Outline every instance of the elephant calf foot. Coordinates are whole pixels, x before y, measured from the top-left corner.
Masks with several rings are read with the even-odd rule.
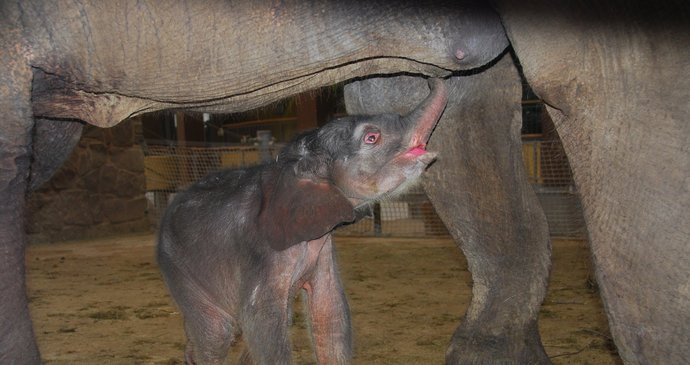
[[[458,329],[454,335],[446,354],[446,365],[492,364],[503,365],[513,364],[517,365],[530,364],[546,365],[551,363],[541,344],[537,330],[510,334],[494,335],[465,331]]]

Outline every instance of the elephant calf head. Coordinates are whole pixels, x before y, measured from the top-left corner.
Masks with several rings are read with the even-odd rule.
[[[301,135],[280,154],[279,160],[295,160],[294,167],[297,176],[312,180],[327,181],[336,186],[349,201],[356,206],[360,206],[368,202],[401,193],[422,174],[425,169],[435,158],[437,154],[426,150],[426,142],[445,108],[447,100],[447,92],[442,80],[432,78],[429,82],[431,93],[417,108],[407,115],[385,114],[370,116],[348,116],[333,121],[321,128]]]

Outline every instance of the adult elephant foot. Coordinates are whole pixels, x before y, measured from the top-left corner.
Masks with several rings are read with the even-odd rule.
[[[448,105],[428,144],[430,150],[439,151],[439,157],[426,174],[425,188],[436,210],[465,254],[473,279],[473,297],[464,319],[453,337],[447,356],[448,364],[550,364],[542,346],[537,328],[537,315],[545,294],[550,264],[550,242],[544,214],[532,189],[527,181],[522,160],[520,107],[521,85],[518,73],[509,56],[505,56],[484,72],[445,80],[450,95]],[[345,95],[348,113],[370,113],[393,112],[404,114],[426,96],[426,82],[422,79],[410,77],[365,80],[348,85]]]
[[[508,331],[500,333],[486,333],[480,328],[476,328],[464,323],[456,330],[446,354],[446,364],[450,365],[463,364],[514,364],[518,365],[527,364],[551,364],[541,345],[536,320],[531,325],[527,325],[515,332]]]

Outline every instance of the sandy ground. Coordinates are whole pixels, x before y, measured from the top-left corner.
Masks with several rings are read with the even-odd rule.
[[[151,234],[89,241],[31,245],[28,252],[28,276],[30,304],[40,348],[45,364],[183,364],[184,337],[181,318],[165,289],[154,259],[154,240]],[[448,342],[470,300],[471,278],[464,259],[450,240],[387,239],[337,237],[336,241],[341,271],[351,307],[355,337],[355,364],[442,364]],[[540,323],[541,336],[547,352],[555,364],[620,364],[611,340],[597,293],[591,286],[590,263],[586,242],[554,241],[554,261],[549,293],[541,310]],[[297,314],[293,326],[294,364],[314,364],[302,314]]]

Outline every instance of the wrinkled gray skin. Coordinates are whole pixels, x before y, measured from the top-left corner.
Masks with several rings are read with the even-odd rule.
[[[357,207],[364,207],[376,200],[398,193],[419,177],[436,155],[425,150],[426,142],[446,104],[446,92],[442,80],[434,79],[435,88],[425,102],[405,117],[390,114],[340,118],[319,129],[302,134],[283,149],[275,162],[244,170],[227,170],[212,174],[177,196],[167,210],[160,227],[158,250],[158,261],[169,289],[184,317],[187,339],[186,359],[189,364],[221,364],[240,333],[247,346],[240,358],[242,364],[291,364],[289,329],[291,300],[301,288],[306,290],[311,332],[317,360],[321,364],[349,364],[352,360],[352,341],[349,311],[338,271],[330,232],[338,225],[355,221]]]
[[[690,88],[690,30],[687,7],[636,8],[634,3],[624,2],[619,9],[600,4],[571,4],[569,9],[554,7],[552,3],[506,2],[498,7],[514,48],[530,84],[546,103],[566,150],[583,203],[596,272],[611,331],[621,357],[626,364],[684,364],[690,356],[690,238],[690,198],[689,194]],[[519,115],[520,82],[510,59],[505,59],[482,73],[448,79],[450,103],[428,145],[439,152],[439,158],[426,175],[425,186],[437,211],[466,255],[474,281],[472,302],[447,351],[447,363],[548,363],[539,345],[536,324],[538,306],[544,296],[549,263],[546,229],[541,212],[525,179],[520,160]],[[401,112],[424,95],[424,82],[407,78],[372,79],[347,85],[346,99],[349,112]]]
[[[597,279],[614,341],[624,362],[630,364],[684,364],[690,357],[690,234],[690,119],[690,22],[690,4],[682,1],[647,2],[643,5],[628,1],[579,3],[567,2],[568,7],[555,7],[548,1],[520,5],[506,1],[498,7],[527,79],[537,94],[544,99],[564,145],[583,204]],[[535,15],[542,21],[534,22]]]
[[[690,214],[688,141],[690,32],[688,5],[683,1],[650,2],[647,6],[628,1],[496,1],[493,5],[500,15],[456,4],[414,2],[399,4],[383,1],[259,4],[200,2],[158,4],[124,1],[85,2],[0,1],[0,111],[0,298],[0,363],[39,363],[39,357],[32,332],[25,295],[23,209],[30,176],[49,176],[59,159],[42,164],[33,157],[67,155],[71,138],[40,138],[41,129],[68,131],[71,119],[108,127],[128,116],[167,107],[239,111],[309,89],[364,75],[403,72],[447,77],[451,71],[475,69],[471,75],[447,81],[453,90],[459,82],[467,90],[458,102],[462,118],[438,125],[446,134],[434,133],[430,142],[442,154],[427,184],[437,208],[468,257],[475,281],[473,301],[446,355],[449,363],[522,363],[525,358],[546,363],[533,320],[543,295],[549,248],[543,230],[539,210],[525,189],[515,139],[515,74],[504,61],[478,70],[503,52],[509,38],[531,86],[548,104],[572,166],[576,183],[582,197],[598,280],[615,343],[625,363],[681,363],[690,356],[690,281],[687,218]],[[494,221],[504,223],[494,233],[487,227]],[[511,99],[503,112],[498,106]],[[501,125],[493,117],[506,116]]]

